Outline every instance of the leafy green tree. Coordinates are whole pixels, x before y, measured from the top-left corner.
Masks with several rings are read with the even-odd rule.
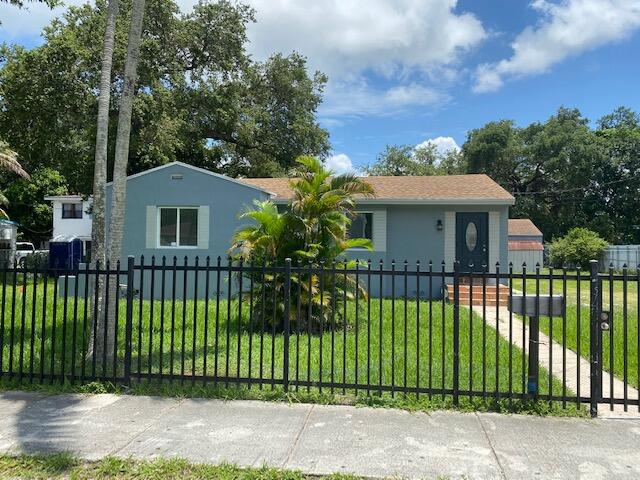
[[[591,226],[603,234],[602,223],[591,225],[595,221],[600,222],[605,214],[590,193],[598,190],[599,186],[594,174],[597,167],[605,161],[603,148],[594,131],[590,129],[588,121],[575,109],[560,108],[557,113],[543,123],[535,123],[523,128],[516,127],[512,121],[491,122],[481,128],[471,131],[462,149],[470,173],[486,173],[516,196],[516,203],[510,212],[514,216],[531,218],[541,229],[548,239],[562,235],[574,226]]]
[[[52,169],[45,167],[34,172],[30,177],[20,179],[14,182],[5,191],[11,201],[8,207],[8,212],[12,218],[20,219],[21,230],[29,239],[38,240],[47,240],[51,237],[52,219],[52,208],[51,203],[44,200],[45,195],[63,195],[68,193],[66,181],[60,173]]]
[[[371,240],[348,237],[348,228],[355,213],[354,195],[373,195],[370,185],[351,174],[335,175],[324,167],[321,161],[313,157],[299,157],[297,161],[298,166],[290,183],[293,195],[287,209],[281,213],[272,201],[256,202],[255,207],[241,214],[241,218],[248,219],[251,223],[239,229],[235,235],[232,250],[236,259],[242,258],[257,261],[268,261],[281,266],[286,258],[291,258],[295,265],[302,261],[316,268],[323,266],[353,267],[356,263],[345,261],[344,256],[347,249],[356,247],[372,249]],[[292,275],[293,286],[291,291],[292,305],[297,305],[297,296],[300,291],[300,301],[306,311],[311,310],[311,324],[302,327],[316,330],[321,322],[327,325],[339,324],[341,302],[354,297],[355,290],[360,287],[351,276],[324,275],[320,273],[306,274]],[[271,274],[265,279],[259,273],[254,275],[254,282],[258,292],[267,291],[266,295],[256,295],[259,303],[263,297],[268,302],[283,298],[284,278],[279,274]],[[267,308],[255,310],[269,312],[268,321],[279,323],[282,316],[283,305],[278,303]],[[291,320],[296,321],[295,311],[293,307]],[[326,287],[321,296],[320,291],[323,282]]]
[[[400,146],[387,145],[384,151],[378,155],[375,163],[365,168],[365,172],[369,175],[378,176],[404,176],[433,175],[445,175],[465,173],[466,167],[464,158],[459,151],[453,150],[444,153],[440,153],[435,145],[427,145],[416,148],[408,145]]]
[[[17,153],[10,149],[5,142],[0,141],[0,170],[14,174],[23,177],[28,177],[27,172],[22,167],[18,161]],[[8,198],[3,193],[0,188],[0,206],[6,206],[9,202]],[[8,214],[0,207],[0,217],[7,219],[9,218]]]
[[[61,3],[60,0],[34,0],[29,3],[42,3],[52,8],[59,5]],[[4,3],[16,6],[22,9],[26,3],[22,0],[0,0],[0,3]]]
[[[621,106],[612,113],[601,118],[598,122],[599,127],[595,132],[598,143],[603,153],[601,160],[595,166],[593,173],[593,187],[585,193],[586,216],[592,219],[591,226],[610,241],[621,244],[637,243],[640,239],[640,169],[640,122],[638,114]]]
[[[523,183],[522,169],[519,163],[523,146],[518,129],[511,120],[503,120],[488,123],[482,127],[471,131],[462,147],[462,151],[467,164],[468,173],[486,173],[508,190],[515,191],[526,187]]]
[[[597,123],[600,130],[616,129],[620,128],[633,130],[640,127],[640,115],[634,111],[626,107],[620,106],[615,109],[612,113],[605,115],[599,119]]]
[[[148,0],[143,30],[137,86],[132,115],[131,150],[128,173],[133,173],[174,160],[181,160],[232,175],[259,175],[282,174],[291,167],[293,159],[302,154],[323,155],[329,150],[328,134],[316,121],[316,109],[321,99],[326,77],[319,73],[308,74],[306,59],[298,54],[276,55],[262,62],[254,61],[246,51],[246,25],[254,20],[254,12],[249,6],[226,0],[198,3],[190,13],[181,14],[174,0]],[[57,170],[65,177],[73,191],[90,194],[95,150],[95,124],[107,10],[105,0],[98,0],[97,4],[72,7],[43,30],[43,45],[29,50],[15,46],[0,47],[0,133],[20,155],[26,169],[33,170],[44,165]],[[121,0],[120,16],[116,25],[109,119],[108,154],[113,159],[117,113],[122,97],[123,73],[132,0]]]
[[[550,258],[553,265],[560,266],[579,266],[585,269],[589,268],[589,264],[590,260],[599,259],[603,251],[609,244],[596,233],[585,228],[576,227],[572,229],[563,237],[555,240],[551,243]]]

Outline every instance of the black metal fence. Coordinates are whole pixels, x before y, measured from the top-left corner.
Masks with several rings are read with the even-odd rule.
[[[85,267],[69,271],[17,268],[1,270],[0,375],[7,380],[42,383],[107,381],[127,385],[137,382],[166,382],[227,388],[274,389],[392,397],[400,395],[443,399],[457,405],[461,399],[481,399],[488,402],[536,399],[566,406],[588,404],[594,416],[599,404],[640,407],[638,399],[640,337],[639,332],[640,274],[637,270],[599,274],[597,262],[592,262],[590,271],[534,268],[517,273],[497,266],[468,274],[457,263],[450,268],[443,263],[363,263],[351,268],[343,264],[315,265],[296,263],[232,262],[206,258],[204,262],[128,258],[127,265]]]

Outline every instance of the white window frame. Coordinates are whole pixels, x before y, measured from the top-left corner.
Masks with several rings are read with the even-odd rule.
[[[371,228],[372,238],[370,239],[371,243],[375,251],[374,238],[373,239],[374,235],[375,212],[371,210],[357,210],[355,211],[356,215],[365,214],[371,214],[371,218],[372,224]],[[349,251],[368,251],[366,248],[362,247],[351,247],[346,250]]]
[[[200,225],[196,225],[197,230],[196,241],[196,245],[180,245],[180,210],[196,210],[196,221],[199,222],[199,206],[157,206],[157,217],[156,240],[157,248],[164,249],[198,249],[198,238]],[[161,245],[160,239],[161,227],[161,211],[164,209],[177,209],[176,224],[176,246],[168,245]]]

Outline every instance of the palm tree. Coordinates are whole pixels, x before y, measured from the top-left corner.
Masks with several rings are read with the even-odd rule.
[[[30,177],[22,167],[18,161],[18,157],[17,153],[10,149],[6,143],[0,140],[0,169],[10,171],[24,178]],[[0,190],[0,205],[6,205],[9,203],[7,199]],[[0,207],[0,215],[8,219],[7,213]]]
[[[352,239],[348,237],[348,228],[355,213],[355,195],[369,196],[373,194],[371,186],[352,174],[345,174],[334,176],[332,171],[326,169],[320,160],[314,157],[302,156],[297,159],[298,167],[295,173],[296,179],[291,181],[293,197],[290,207],[291,212],[304,226],[304,240],[309,253],[318,252],[311,257],[328,262],[336,258],[350,248],[358,247],[371,248],[371,242],[365,239]]]
[[[244,226],[236,232],[231,250],[236,260],[245,259],[261,262],[269,262],[281,266],[286,258],[291,258],[296,266],[303,262],[316,269],[326,267],[332,269],[354,268],[357,262],[345,260],[344,254],[348,248],[361,247],[371,250],[371,240],[359,238],[349,238],[348,228],[355,213],[354,195],[370,196],[374,193],[369,185],[353,175],[334,175],[317,158],[301,157],[297,159],[298,168],[290,184],[294,196],[286,212],[280,212],[272,201],[255,201],[255,207],[241,214],[241,218],[253,220],[251,224]],[[329,273],[307,273],[302,270],[291,276],[292,285],[290,295],[292,306],[300,302],[302,311],[309,312],[309,317],[301,327],[316,332],[321,324],[333,328],[340,324],[341,304],[352,297],[359,288],[364,299],[364,293],[352,275],[337,275]],[[284,276],[278,273],[251,272],[257,295],[256,312],[265,312],[265,323],[280,324],[283,312]],[[296,321],[296,308],[291,308],[291,320]],[[263,299],[271,305],[262,305]]]
[[[120,102],[116,139],[110,214],[109,223],[109,233],[106,258],[113,266],[119,260],[122,250],[126,195],[126,180],[129,151],[132,111],[136,85],[145,6],[145,0],[133,0],[124,71],[124,78],[122,94]],[[113,350],[116,332],[115,315],[115,294],[117,286],[117,281],[112,281],[111,286],[109,312],[108,318],[105,319],[106,327],[101,331],[108,332],[105,344],[108,352]]]
[[[107,19],[103,42],[102,61],[98,102],[98,108],[93,188],[92,219],[92,247],[91,262],[95,265],[97,261],[104,265],[106,249],[105,244],[106,186],[107,176],[108,136],[111,82],[114,48],[116,24],[119,8],[119,0],[109,0],[107,10]],[[91,330],[91,337],[87,356],[102,355],[104,324],[104,293],[101,279],[97,275],[90,278],[91,288],[99,292],[95,299],[97,305],[91,311],[98,316],[90,323],[97,328]],[[98,346],[98,352],[93,352],[93,345]]]
[[[104,264],[105,256],[105,206],[107,171],[108,139],[109,113],[112,69],[114,49],[116,21],[119,8],[119,0],[109,0],[107,11],[107,20],[103,43],[102,62],[98,103],[98,109],[94,171],[92,214],[92,262],[99,261]]]
[[[112,262],[116,262],[120,257],[122,250],[122,244],[124,232],[124,213],[126,197],[126,182],[131,126],[132,111],[136,84],[145,7],[145,0],[133,0],[131,15],[131,20],[125,64],[123,90],[120,104],[116,140],[110,217],[109,222],[109,234],[108,259]]]

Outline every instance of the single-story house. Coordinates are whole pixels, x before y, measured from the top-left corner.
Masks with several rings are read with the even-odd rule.
[[[485,263],[494,272],[496,263],[507,265],[507,224],[509,207],[515,199],[487,175],[472,175],[391,177],[363,177],[373,188],[375,196],[356,199],[358,215],[352,226],[352,233],[372,239],[374,251],[355,249],[349,252],[349,257],[372,260],[375,269],[381,260],[388,269],[394,259],[398,270],[406,259],[413,270],[418,260],[424,270],[432,260],[434,270],[439,271],[443,260],[449,272],[456,258],[461,261],[461,271],[481,271]],[[180,265],[186,260],[192,265],[197,255],[202,265],[208,255],[213,263],[218,256],[226,257],[233,234],[245,222],[237,216],[256,200],[270,199],[284,207],[291,197],[288,178],[235,179],[179,162],[173,162],[128,177],[122,262],[128,255],[143,256],[148,263],[153,255],[158,265],[164,255],[170,265],[176,255]],[[433,296],[442,295],[440,282],[433,283]],[[416,295],[415,279],[408,285],[409,295]],[[390,283],[383,286],[383,294],[390,295]],[[107,206],[111,196],[111,184],[107,185]],[[421,285],[421,296],[429,295],[425,285]],[[402,295],[402,286],[397,286],[396,294]]]
[[[530,219],[508,219],[508,254],[509,262],[513,264],[513,268],[514,272],[521,272],[524,262],[530,270],[534,269],[537,264],[543,266],[543,255],[544,251],[543,234]]]

